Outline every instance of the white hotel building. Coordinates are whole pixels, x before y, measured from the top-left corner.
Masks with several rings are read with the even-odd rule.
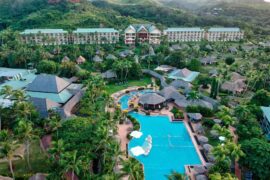
[[[116,30],[112,28],[80,28],[72,32],[72,40],[74,44],[114,44],[118,42],[119,40],[119,32]]]
[[[32,44],[49,45],[61,45],[68,44],[69,40],[69,36],[68,32],[62,29],[27,29],[19,34],[21,35],[23,42],[24,42],[28,44]]]
[[[219,41],[238,41],[244,38],[244,32],[239,29],[241,28],[210,28],[208,31],[206,36],[207,40],[212,42]]]
[[[204,29],[198,28],[169,28],[165,30],[164,31],[164,35],[167,35],[168,42],[189,42],[200,41],[205,38],[205,33]]]

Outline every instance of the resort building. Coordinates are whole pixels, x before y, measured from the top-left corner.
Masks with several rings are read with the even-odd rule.
[[[263,119],[261,121],[261,126],[263,130],[266,135],[268,140],[270,140],[270,107],[261,107],[261,109],[263,113]]]
[[[165,105],[166,107],[166,99],[160,95],[156,93],[147,93],[145,94],[140,96],[139,101],[139,105],[140,105],[146,110],[151,110],[162,109]]]
[[[239,29],[241,28],[211,28],[207,31],[206,38],[207,40],[212,42],[213,41],[238,41],[244,38],[244,32]]]
[[[26,30],[20,33],[21,37],[23,42],[29,44],[50,45],[64,45],[69,43],[69,34],[68,32],[63,30],[64,29],[26,29]]]
[[[116,30],[112,28],[78,28],[77,30],[73,31],[72,36],[74,45],[75,44],[114,44],[118,42],[119,40],[119,32]]]
[[[62,118],[67,118],[65,117],[71,116],[73,108],[79,101],[83,94],[83,90],[82,89],[83,85],[74,83],[77,78],[66,79],[60,78],[54,75],[40,74],[42,75],[36,75],[36,70],[17,69],[5,68],[0,68],[0,91],[6,86],[10,86],[14,90],[24,90],[27,96],[36,108],[39,113],[41,118],[47,118],[49,110],[56,110],[60,114]],[[0,98],[0,106],[6,107],[10,107],[15,101],[9,97],[2,95]]]
[[[177,69],[168,74],[168,78],[176,80],[183,80],[189,82],[191,82],[196,79],[199,74],[199,72],[191,71],[186,68],[182,69]]]
[[[64,79],[54,75],[40,74],[42,75],[37,75],[35,79],[31,83],[27,85],[26,90],[26,94],[31,97],[30,99],[40,114],[41,117],[44,118],[48,117],[48,111],[52,109],[58,111],[61,117],[65,118],[71,115],[71,112],[73,108],[79,101],[82,96],[82,84],[76,84],[72,83],[72,79]]]
[[[198,28],[169,28],[165,30],[164,29],[164,34],[168,36],[167,37],[168,42],[189,42],[200,41],[205,38],[205,33],[204,29]]]
[[[136,42],[140,43],[159,44],[160,44],[161,31],[155,26],[151,24],[135,24],[128,26],[125,30],[125,44],[131,45],[135,45]]]

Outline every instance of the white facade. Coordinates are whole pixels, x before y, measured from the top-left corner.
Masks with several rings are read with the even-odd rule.
[[[205,31],[203,29],[199,28],[169,28],[163,32],[165,33],[163,34],[167,35],[167,38],[168,42],[193,42],[200,41],[205,38]]]
[[[80,28],[75,31],[73,31],[72,35],[72,39],[74,44],[114,44],[118,42],[119,40],[119,32],[116,30],[112,28],[92,28],[84,29]]]
[[[23,42],[24,42],[28,44],[32,44],[49,45],[61,45],[68,44],[69,40],[69,36],[68,32],[63,30],[63,29],[31,29],[26,30],[21,33],[20,32]]]
[[[219,41],[238,41],[244,38],[244,32],[242,31],[238,28],[210,28],[207,33],[207,40],[212,42]]]
[[[136,41],[139,43],[146,43],[144,42],[151,44],[160,44],[161,32],[156,26],[149,24],[144,24],[146,25],[140,24],[135,24],[127,27],[124,33],[125,33],[125,44],[129,45],[133,45],[137,42]]]

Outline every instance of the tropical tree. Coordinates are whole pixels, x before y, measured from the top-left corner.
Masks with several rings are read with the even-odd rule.
[[[121,176],[123,177],[127,175],[129,180],[134,180],[143,179],[143,171],[142,166],[137,160],[133,158],[130,158],[126,160],[121,159],[123,167],[121,170],[122,171]]]
[[[34,134],[33,126],[31,122],[29,121],[23,120],[25,119],[20,119],[16,128],[15,131],[19,139],[21,139],[23,141],[26,148],[27,158],[27,162],[29,169],[31,169],[30,160],[30,148],[31,142],[34,138],[38,137]]]
[[[215,172],[217,173],[209,174],[209,179],[212,180],[237,180],[239,179],[235,177],[229,173],[219,174],[221,173]]]
[[[172,171],[170,175],[167,175],[167,179],[170,180],[185,180],[186,178],[184,175],[175,171]]]
[[[0,95],[4,95],[5,98],[10,97],[13,95],[13,88],[11,86],[7,85],[6,85],[2,87],[0,93]]]
[[[193,91],[189,92],[189,93],[187,97],[187,99],[194,102],[195,101],[199,100],[200,98],[200,94],[199,96],[198,92],[194,91]]]
[[[13,161],[15,157],[18,157],[23,158],[15,154],[17,149],[19,148],[18,142],[16,141],[11,137],[8,138],[6,138],[4,142],[3,140],[0,144],[0,157],[2,158],[6,158],[9,165],[9,168],[13,178],[14,180],[15,178],[13,167]]]
[[[81,159],[78,158],[77,154],[77,150],[76,150],[72,152],[67,152],[63,154],[60,155],[60,166],[63,167],[63,171],[62,174],[64,175],[69,172],[73,173],[72,174],[72,180],[74,180],[75,174],[75,172],[77,176],[80,173],[81,169],[82,162]]]

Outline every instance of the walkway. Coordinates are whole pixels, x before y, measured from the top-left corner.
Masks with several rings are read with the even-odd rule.
[[[128,144],[129,140],[127,137],[127,136],[130,132],[130,129],[134,128],[133,127],[132,123],[128,124],[119,124],[118,127],[118,133],[120,141],[120,146],[121,152],[125,152],[126,150],[126,145]]]
[[[148,74],[153,77],[159,79],[161,83],[161,86],[164,87],[168,86],[168,84],[166,82],[165,78],[161,75],[151,70],[147,69],[143,69],[142,72],[146,74]]]

